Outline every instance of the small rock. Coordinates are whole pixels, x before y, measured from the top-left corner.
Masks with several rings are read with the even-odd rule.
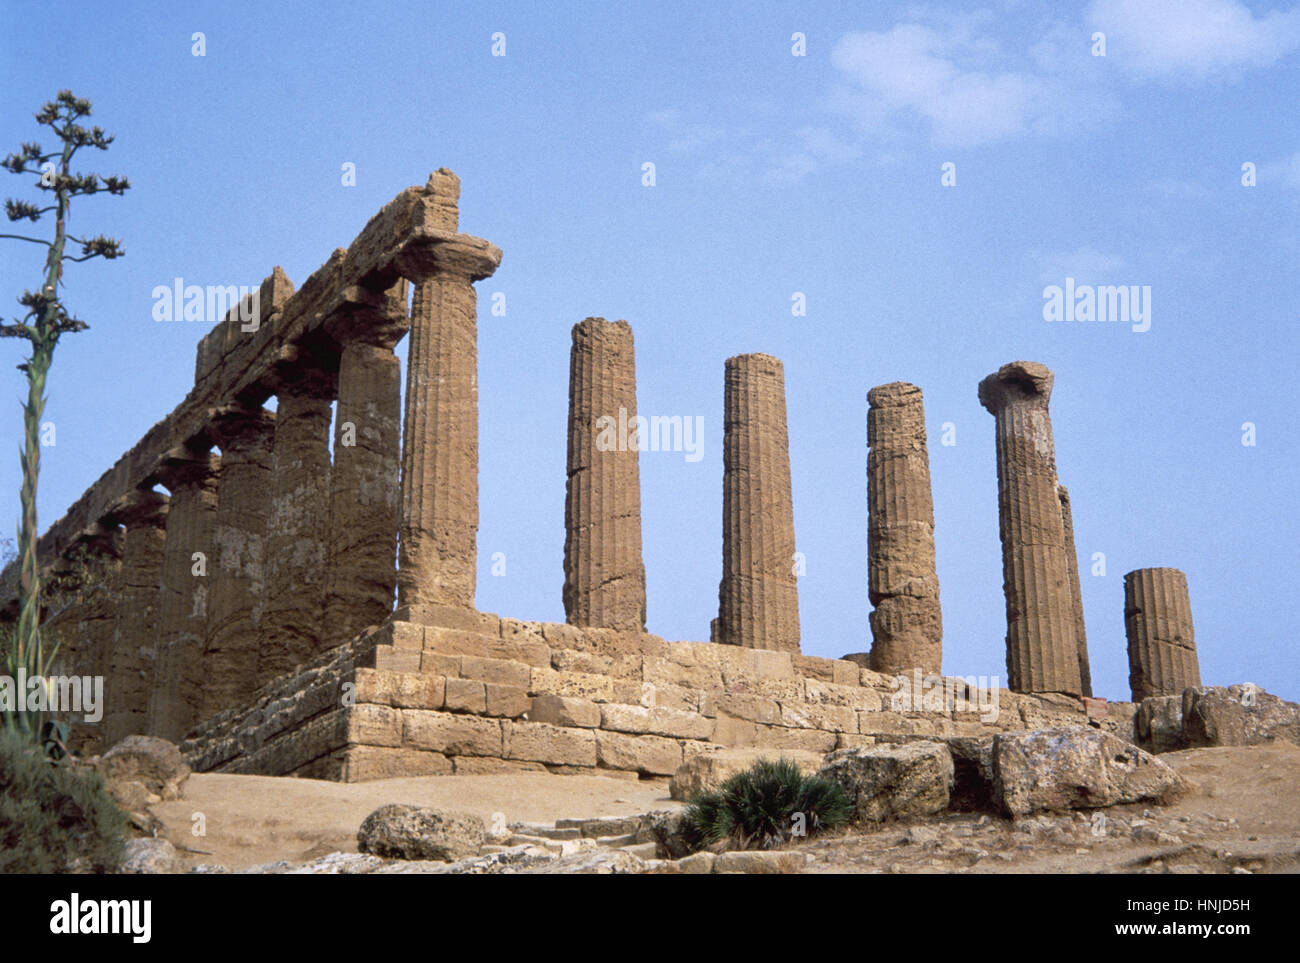
[[[449,862],[476,856],[484,842],[485,833],[482,818],[472,814],[449,812],[403,804],[389,804],[374,811],[364,820],[358,832],[358,847],[361,852],[388,858],[441,860]]]
[[[167,874],[180,872],[181,868],[180,860],[174,847],[168,840],[157,838],[130,839],[125,843],[123,859],[119,870],[124,874]]]

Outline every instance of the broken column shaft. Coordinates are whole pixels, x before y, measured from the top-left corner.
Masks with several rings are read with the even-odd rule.
[[[1151,696],[1179,695],[1187,688],[1201,685],[1187,581],[1184,572],[1171,568],[1144,568],[1125,574],[1125,623],[1128,647],[1132,701],[1136,702]]]
[[[719,594],[719,614],[714,635],[716,641],[756,648],[798,652],[800,641],[792,496],[783,368],[781,361],[767,354],[747,354],[728,359],[725,366],[724,429],[723,571]]]
[[[633,427],[636,416],[636,388],[633,333],[627,321],[608,322],[601,318],[588,318],[573,327],[570,366],[569,424],[568,428],[563,601],[568,622],[573,625],[644,631],[646,607],[645,572],[642,555],[638,436]]]
[[[914,384],[894,383],[873,388],[868,394],[868,537],[869,596],[874,608],[869,619],[874,639],[870,657],[873,670],[891,674],[909,673],[918,666],[925,674],[940,674],[942,655],[942,620],[935,560],[934,517],[922,393]]]
[[[1005,365],[979,383],[979,400],[995,418],[999,511],[1007,618],[1007,651],[1008,687],[1015,692],[1057,692],[1078,695],[1082,693],[1067,557],[1048,404],[1053,386],[1053,373],[1043,364],[1020,361]]]

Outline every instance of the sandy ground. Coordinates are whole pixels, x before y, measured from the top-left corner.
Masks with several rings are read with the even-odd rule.
[[[1014,822],[971,813],[812,840],[794,847],[812,854],[806,872],[857,873],[985,873],[1300,872],[1300,746],[1284,745],[1201,749],[1161,755],[1193,783],[1189,793],[1170,806],[1115,806],[1100,812],[1042,815]],[[184,799],[153,806],[188,866],[217,863],[234,870],[281,860],[303,862],[334,852],[356,852],[356,832],[363,819],[380,805],[401,802],[476,813],[490,826],[496,821],[554,823],[558,818],[629,815],[678,806],[668,797],[666,780],[628,781],[603,777],[518,773],[497,775],[420,777],[348,784],[303,779],[211,774],[193,774],[184,786]],[[197,813],[202,815],[206,835],[191,835]]]
[[[680,805],[668,798],[667,780],[632,781],[607,777],[528,773],[442,776],[391,779],[349,784],[307,779],[196,773],[184,783],[182,800],[160,803],[150,808],[164,823],[187,866],[213,862],[235,870],[279,860],[302,862],[334,852],[356,852],[356,832],[366,815],[387,803],[404,803],[470,812],[481,816],[489,827],[498,813],[508,822],[548,822],[561,818],[631,815]],[[192,835],[200,813],[205,835]]]

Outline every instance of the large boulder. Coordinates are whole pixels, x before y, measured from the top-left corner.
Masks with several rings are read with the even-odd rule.
[[[404,804],[390,804],[379,808],[366,817],[358,832],[358,847],[361,852],[388,858],[453,861],[478,855],[485,838],[484,820],[475,815]]]
[[[1227,687],[1190,687],[1180,695],[1147,698],[1139,705],[1134,722],[1134,736],[1139,745],[1153,752],[1160,752],[1211,746],[1252,745],[1284,741],[1300,745],[1300,705],[1286,701],[1251,684],[1238,684]]]
[[[168,840],[157,838],[137,838],[125,842],[120,872],[124,874],[169,874],[181,872],[181,862],[174,846]]]
[[[1096,808],[1145,800],[1168,801],[1186,788],[1183,779],[1170,766],[1134,745],[1114,735],[1094,729],[1062,728],[1020,733],[1004,733],[994,736],[992,756],[995,796],[1002,809],[1014,817],[1040,811],[1060,811]]]
[[[805,775],[814,775],[823,764],[823,754],[806,750],[784,750],[760,748],[728,748],[696,755],[682,764],[671,778],[669,788],[670,798],[686,802],[696,793],[716,790],[725,780],[738,773],[748,770],[761,760],[785,759],[794,762]]]
[[[1281,740],[1300,745],[1300,705],[1286,701],[1255,686],[1247,684],[1225,687],[1207,687],[1189,688],[1183,692],[1183,739],[1189,747],[1266,744]]]
[[[139,784],[147,794],[162,800],[173,800],[181,798],[182,785],[192,772],[177,747],[169,741],[151,736],[131,735],[118,742],[99,758],[97,767],[102,774],[111,793],[129,808],[136,808],[129,804],[138,800],[139,792],[131,783]]]
[[[838,750],[828,755],[818,775],[835,780],[841,785],[854,803],[858,821],[880,822],[891,819],[924,816],[942,812],[948,808],[954,781],[953,757],[946,746],[939,742],[918,742]]]

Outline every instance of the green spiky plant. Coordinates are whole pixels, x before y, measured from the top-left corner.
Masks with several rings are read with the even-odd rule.
[[[35,188],[50,195],[45,205],[7,198],[4,208],[9,221],[39,222],[47,213],[56,215],[52,240],[15,234],[0,234],[2,238],[46,246],[43,278],[37,292],[25,291],[18,301],[26,310],[24,317],[0,326],[0,336],[25,338],[31,345],[31,357],[19,367],[27,377],[28,395],[23,411],[24,437],[21,455],[21,513],[17,546],[20,562],[19,617],[6,659],[11,676],[20,666],[30,675],[44,676],[56,653],[43,651],[40,630],[41,584],[37,553],[37,490],[40,462],[40,431],[45,402],[45,386],[55,348],[62,334],[86,330],[87,324],[68,313],[59,297],[65,262],[83,262],[97,257],[112,260],[125,254],[120,242],[103,236],[77,237],[66,232],[72,198],[104,192],[121,196],[130,186],[126,178],[72,172],[72,159],[84,146],[106,151],[114,139],[97,126],[88,129],[77,122],[92,113],[91,103],[64,89],[34,116],[38,124],[50,128],[62,146],[48,152],[38,143],[24,143],[2,163],[11,174],[36,176]],[[39,738],[44,727],[41,713],[5,713],[5,725],[32,738]],[[68,242],[80,245],[81,255],[67,253]]]
[[[792,760],[761,760],[749,769],[731,776],[716,791],[697,793],[690,801],[683,816],[681,832],[690,850],[726,848],[739,849],[772,849],[794,838],[799,831],[807,837],[848,824],[853,814],[853,806],[840,784],[825,777],[804,775]]]

